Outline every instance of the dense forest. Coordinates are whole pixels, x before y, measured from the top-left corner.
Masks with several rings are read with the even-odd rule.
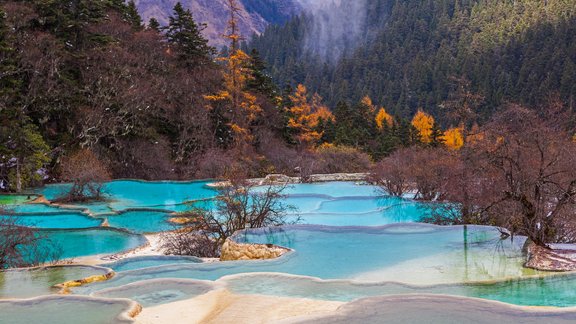
[[[260,37],[255,37],[248,47],[257,49],[270,67],[269,72],[278,85],[304,83],[313,92],[318,92],[332,108],[341,100],[355,102],[368,95],[378,104],[387,107],[390,113],[408,117],[420,109],[426,110],[445,123],[445,116],[440,107],[457,85],[451,78],[465,78],[470,81],[470,90],[485,96],[481,116],[486,118],[505,102],[516,102],[533,108],[545,103],[553,94],[573,108],[576,92],[576,2],[571,0],[555,1],[524,0],[520,1],[496,0],[407,0],[376,0],[372,1],[342,2],[340,8],[296,17],[282,26],[270,26]],[[320,22],[328,31],[319,34],[316,27]],[[361,14],[351,14],[358,10],[355,3],[363,3]],[[356,16],[364,22],[359,25],[353,20]]]
[[[273,26],[247,44],[237,30],[235,1],[230,1],[231,18],[225,39],[229,46],[219,54],[201,34],[206,25],[196,23],[191,12],[176,4],[167,27],[153,22],[144,25],[133,2],[118,0],[29,0],[1,2],[0,16],[0,189],[14,192],[49,181],[71,181],[114,178],[167,179],[216,178],[238,170],[251,177],[277,173],[305,176],[314,173],[367,171],[376,162],[401,148],[416,147],[460,149],[491,113],[511,101],[533,108],[558,106],[571,108],[576,88],[574,26],[573,1],[542,2],[530,1],[361,1],[347,4],[327,12],[300,15],[280,26]],[[288,16],[276,2],[266,2],[257,7],[282,21]],[[327,29],[347,15],[363,20],[345,33],[346,28]],[[571,132],[574,125],[568,122],[565,127]],[[458,115],[454,111],[475,111]]]

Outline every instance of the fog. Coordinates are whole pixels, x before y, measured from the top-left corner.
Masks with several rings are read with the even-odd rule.
[[[313,15],[313,23],[310,29],[306,31],[304,46],[306,51],[319,55],[327,62],[334,62],[344,55],[349,53],[365,40],[365,28],[367,12],[366,4],[368,0],[297,0],[307,13]]]

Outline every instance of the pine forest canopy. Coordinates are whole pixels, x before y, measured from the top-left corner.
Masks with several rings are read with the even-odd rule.
[[[313,92],[318,92],[332,108],[340,101],[356,102],[368,94],[377,104],[387,107],[391,113],[407,117],[413,115],[419,108],[428,111],[445,123],[444,113],[440,107],[454,89],[453,77],[469,79],[472,91],[486,97],[480,116],[485,118],[505,102],[515,102],[534,107],[546,102],[551,95],[559,96],[563,102],[573,107],[576,91],[576,0],[550,1],[528,0],[515,1],[501,0],[443,0],[439,1],[401,0],[354,1],[363,4],[363,12],[340,19],[341,13],[355,12],[350,2],[342,2],[342,6],[320,14],[306,14],[295,18],[282,26],[271,26],[261,35],[254,38],[247,47],[257,49],[269,67],[269,73],[278,85],[303,83]],[[320,23],[329,32],[317,33],[315,26]],[[362,22],[353,21],[356,16],[363,18]],[[332,53],[341,53],[335,61]]]

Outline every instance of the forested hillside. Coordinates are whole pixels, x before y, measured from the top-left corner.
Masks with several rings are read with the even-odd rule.
[[[575,0],[555,1],[396,1],[389,0],[344,2],[338,7],[321,6],[280,26],[273,26],[244,47],[239,20],[246,6],[281,21],[284,8],[276,0],[260,3],[228,0],[224,14],[228,27],[222,41],[229,49],[219,55],[202,33],[204,27],[185,6],[175,3],[166,26],[143,24],[135,3],[121,0],[32,0],[1,2],[0,11],[0,190],[17,191],[49,181],[70,181],[85,177],[97,178],[184,179],[221,177],[238,170],[250,178],[277,172],[305,177],[311,173],[364,172],[374,163],[401,148],[418,147],[460,149],[480,136],[483,118],[512,102],[533,108],[564,113],[563,133],[574,134],[572,107],[576,88]]]
[[[573,106],[576,92],[576,0],[545,1],[533,0],[512,1],[504,0],[426,0],[375,0],[364,1],[365,19],[360,25],[361,31],[336,37],[320,39],[317,34],[311,33],[318,21],[326,20],[326,15],[313,14],[296,18],[281,27],[272,25],[259,37],[255,38],[249,46],[257,49],[270,67],[270,74],[279,85],[305,83],[312,92],[318,92],[332,108],[341,100],[355,102],[367,95],[394,114],[408,116],[421,108],[444,120],[444,116],[439,107],[459,85],[453,79],[466,79],[470,81],[470,91],[484,96],[482,112],[485,117],[503,103],[511,101],[534,107],[547,101],[552,94],[558,96],[568,105]],[[325,26],[349,30],[357,23],[351,19],[341,19],[336,23]],[[331,11],[351,12],[350,4],[346,2]],[[332,63],[330,54],[319,49],[344,53]],[[322,45],[310,47],[310,43]]]
[[[126,4],[121,0],[94,1],[90,0],[60,1],[5,1],[0,8],[0,76],[1,88],[0,113],[0,178],[4,189],[17,190],[46,178],[59,178],[65,157],[87,150],[111,171],[112,176],[151,179],[177,179],[219,176],[222,166],[239,159],[228,140],[231,116],[223,103],[217,110],[206,108],[211,104],[204,96],[219,92],[224,86],[225,69],[214,61],[213,51],[199,34],[200,26],[193,21],[188,10],[175,11],[169,28],[161,31],[144,28],[133,3]],[[262,94],[253,91],[253,100],[261,109],[251,129],[255,141],[260,137],[273,139],[282,127],[274,103]],[[245,162],[259,164],[264,157],[246,148],[243,153],[252,157]],[[260,167],[255,166],[250,170],[257,173]],[[244,73],[254,73],[250,68]]]

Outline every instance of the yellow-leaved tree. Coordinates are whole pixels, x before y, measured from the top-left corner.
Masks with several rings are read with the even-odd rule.
[[[228,126],[232,130],[236,146],[241,146],[249,144],[253,141],[253,136],[250,129],[250,125],[255,121],[262,112],[262,108],[258,105],[256,96],[245,90],[247,83],[251,77],[251,72],[248,67],[250,60],[250,56],[240,49],[239,43],[242,39],[239,33],[238,22],[238,17],[240,14],[240,9],[236,0],[228,0],[228,5],[230,12],[230,16],[228,24],[228,34],[224,35],[230,42],[229,55],[218,59],[223,63],[224,67],[223,75],[224,79],[224,89],[213,95],[204,96],[205,98],[213,103],[207,107],[214,110],[214,103],[219,103],[229,106]]]
[[[376,115],[375,119],[376,125],[379,130],[382,130],[384,127],[386,125],[390,127],[393,125],[394,121],[393,117],[389,114],[387,112],[385,108],[381,107]]]
[[[464,145],[463,126],[459,127],[457,127],[451,128],[445,131],[442,137],[444,144],[450,149],[455,150],[459,150]]]
[[[318,94],[314,94],[309,102],[306,86],[299,84],[294,94],[289,97],[292,102],[292,106],[289,110],[290,118],[288,122],[288,126],[291,130],[298,144],[306,148],[314,147],[322,137],[322,133],[319,129],[319,125],[321,121],[325,122],[329,120],[334,121],[334,117],[328,108],[321,104],[322,99]]]
[[[411,123],[418,132],[421,142],[425,144],[430,144],[432,141],[433,129],[435,121],[431,115],[427,114],[421,110],[418,111],[413,118]]]

